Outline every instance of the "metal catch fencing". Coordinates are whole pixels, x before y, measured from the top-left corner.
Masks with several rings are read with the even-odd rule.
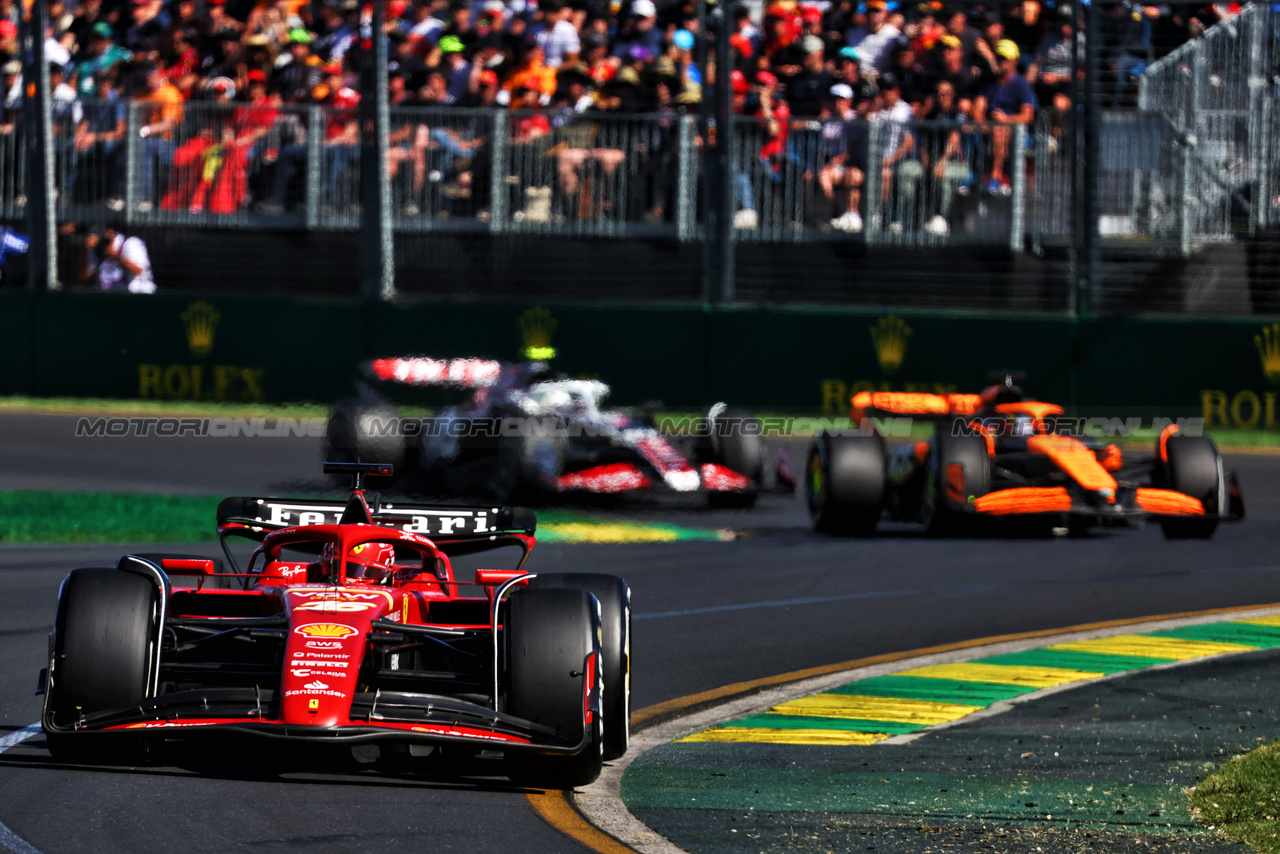
[[[699,197],[700,150],[695,116],[421,108],[392,109],[384,176],[390,185],[394,228],[409,233],[445,231],[542,234],[569,237],[699,238],[707,207]],[[196,101],[164,109],[150,103],[80,99],[54,108],[56,215],[60,222],[120,219],[132,226],[354,230],[360,221],[360,157],[354,112],[321,107],[282,107]],[[735,117],[732,135],[737,241],[858,241],[882,245],[931,246],[952,243],[1022,246],[1026,183],[1024,127],[868,120],[792,122],[785,145],[771,145],[767,132],[754,117]],[[24,151],[20,136],[0,129],[0,217],[19,218],[26,204]],[[1006,182],[986,186],[999,158]]]
[[[1237,214],[1246,216],[1249,226],[1264,226],[1276,221],[1279,212],[1271,198],[1279,179],[1280,145],[1276,138],[1275,86],[1280,62],[1280,16],[1269,3],[1249,4],[1240,14],[1207,30],[1203,38],[1192,40],[1150,66],[1140,79],[1139,108],[1165,116],[1170,123],[1177,146],[1185,150],[1182,167],[1187,180],[1184,204],[1200,209],[1202,215],[1193,215],[1189,235],[1184,235],[1184,243],[1231,238],[1232,216],[1209,215],[1203,212],[1236,209]]]
[[[1008,245],[1020,251],[1024,239],[1026,130],[1025,126],[931,121],[902,122],[864,119],[800,122],[775,136],[756,118],[737,118],[734,130],[735,230],[740,241],[784,241],[847,240],[859,232],[868,245],[934,246],[949,244]],[[997,167],[1004,180],[990,180]]]

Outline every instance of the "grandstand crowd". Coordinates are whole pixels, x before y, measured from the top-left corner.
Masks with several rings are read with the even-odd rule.
[[[137,132],[136,203],[140,209],[280,213],[300,205],[299,181],[313,151],[323,150],[322,199],[338,200],[359,161],[359,70],[370,43],[360,35],[369,7],[357,0],[49,0],[45,55],[50,67],[60,192],[118,211],[124,206],[125,134]],[[953,192],[970,185],[993,194],[1007,193],[1014,128],[1039,116],[1050,134],[1060,133],[1071,107],[1073,63],[1073,15],[1084,11],[1062,2],[919,2],[774,0],[766,5],[737,3],[728,10],[733,112],[754,119],[751,163],[739,172],[737,226],[755,227],[758,188],[790,170],[811,189],[821,221],[849,231],[860,230],[868,185],[867,119],[898,126],[877,143],[883,173],[874,185],[886,196],[923,185],[933,194],[919,222],[944,234]],[[599,215],[578,199],[589,172],[606,181],[641,143],[557,133],[576,120],[611,114],[697,115],[706,72],[696,61],[701,33],[695,0],[384,0],[390,104],[398,117],[411,115],[405,108],[518,110],[507,125],[512,154],[533,152],[550,175],[514,204],[533,219],[552,215],[536,191],[552,188],[560,214]],[[437,198],[479,214],[486,204],[471,191],[488,180],[481,163],[491,143],[482,122],[393,118],[386,169],[404,188],[397,198],[403,214],[419,214],[428,183],[438,186]],[[1227,4],[1114,2],[1103,8],[1104,102],[1114,106],[1132,105],[1136,79],[1148,64],[1240,8]],[[12,134],[25,99],[17,41],[22,2],[0,0],[0,45],[6,95],[0,133]],[[657,221],[671,216],[671,158],[654,155],[672,136],[660,129],[644,139],[648,183],[637,214]],[[308,139],[305,107],[324,106],[321,140]]]

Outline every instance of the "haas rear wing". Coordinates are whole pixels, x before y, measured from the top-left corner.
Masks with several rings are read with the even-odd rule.
[[[415,386],[476,389],[492,386],[498,381],[504,367],[500,361],[473,358],[439,359],[424,357],[381,358],[367,363],[364,368],[366,375],[372,380]]]

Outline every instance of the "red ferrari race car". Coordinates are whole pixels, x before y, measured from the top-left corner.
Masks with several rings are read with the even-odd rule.
[[[603,761],[626,753],[629,737],[630,590],[623,579],[606,574],[533,574],[521,568],[536,540],[534,514],[516,508],[367,503],[361,477],[391,474],[389,464],[338,464],[325,470],[355,476],[348,502],[228,498],[218,508],[218,528],[231,571],[219,559],[157,554],[123,556],[113,568],[77,568],[62,583],[45,672],[42,723],[51,753],[68,761],[113,761],[168,742],[188,742],[216,733],[286,742],[352,746],[371,743],[409,755],[474,755],[483,750],[502,752],[506,774],[519,784],[564,787],[588,784],[599,774]],[[505,547],[520,554],[514,569],[475,569],[474,580],[456,578],[452,558]],[[242,535],[261,542],[241,570],[226,539]]]
[[[906,442],[891,450],[876,429],[819,435],[809,450],[805,495],[816,530],[830,533],[872,535],[881,519],[923,523],[930,534],[957,534],[976,527],[982,519],[1035,519],[1074,533],[1096,526],[1125,526],[1143,519],[1159,520],[1166,538],[1210,538],[1220,521],[1242,519],[1245,508],[1235,473],[1224,471],[1222,458],[1209,436],[1183,434],[1174,423],[1166,427],[1157,440],[1154,455],[1131,455],[1116,444],[1078,435],[1079,420],[1064,418],[1062,406],[1025,399],[1011,377],[979,394],[938,394],[863,391],[853,397],[851,419],[856,424],[870,424],[873,416],[889,415],[931,419],[937,423],[929,441]]]

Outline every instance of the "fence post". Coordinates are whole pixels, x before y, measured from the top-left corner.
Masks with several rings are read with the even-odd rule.
[[[132,225],[136,219],[138,196],[137,189],[139,157],[140,103],[136,101],[129,101],[127,108],[127,114],[125,138],[125,201],[124,218],[126,224]]]
[[[692,115],[685,115],[680,118],[677,137],[677,185],[675,218],[677,237],[678,241],[687,242],[695,238],[697,193],[696,176],[694,167],[697,151],[694,141],[697,117]]]
[[[1026,187],[1026,147],[1027,125],[1018,124],[1013,126],[1013,148],[1011,154],[1011,163],[1012,185],[1009,245],[1012,252],[1022,252],[1025,244],[1024,226]]]
[[[490,229],[491,233],[502,233],[508,229],[508,209],[509,195],[507,176],[509,171],[508,126],[508,115],[505,109],[492,114],[492,143]]]
[[[322,137],[324,132],[322,108],[316,104],[309,106],[307,117],[307,148],[305,190],[305,221],[307,230],[315,230],[319,224],[320,193],[322,166]]]
[[[884,224],[881,197],[881,190],[883,166],[883,146],[882,129],[886,122],[875,120],[862,120],[867,122],[868,142],[867,168],[865,178],[865,206],[867,215],[864,221],[864,232],[866,245],[879,245]]]
[[[1249,8],[1246,13],[1251,13],[1250,52],[1247,80],[1249,105],[1247,113],[1249,149],[1255,186],[1251,201],[1250,222],[1251,229],[1267,225],[1270,194],[1268,169],[1270,142],[1266,134],[1269,118],[1270,99],[1265,96],[1267,81],[1266,53],[1263,41],[1267,30],[1264,24],[1268,22],[1271,12],[1269,6]]]
[[[1191,146],[1195,143],[1184,135],[1179,145],[1179,149],[1181,160],[1180,196],[1179,231],[1179,247],[1181,255],[1185,258],[1190,255],[1193,211],[1192,207],[1193,203],[1191,194],[1192,164]]]

